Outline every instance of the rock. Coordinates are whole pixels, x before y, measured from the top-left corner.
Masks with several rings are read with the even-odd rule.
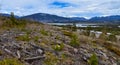
[[[39,54],[43,54],[45,52],[43,50],[39,49],[37,49],[37,52],[39,52]]]
[[[78,51],[78,49],[74,48],[74,53],[77,53]]]

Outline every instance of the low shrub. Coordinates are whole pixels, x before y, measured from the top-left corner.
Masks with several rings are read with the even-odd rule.
[[[0,65],[25,65],[18,60],[13,58],[11,59],[5,59],[1,61],[0,60]]]
[[[43,29],[42,30],[41,28],[40,33],[47,36],[48,34],[48,32]]]
[[[16,37],[17,40],[24,41],[29,41],[30,39],[29,35],[25,34],[27,35],[24,35]]]
[[[78,47],[80,44],[79,43],[78,36],[76,34],[72,34],[71,38],[70,45],[74,47]]]
[[[69,31],[63,30],[65,31],[62,31],[64,35],[71,37],[73,33]]]
[[[98,59],[95,53],[94,52],[88,61],[89,65],[98,65]]]
[[[111,41],[112,41],[116,42],[117,40],[116,36],[112,34],[108,36],[108,40]]]
[[[49,52],[47,52],[45,53],[46,57],[44,61],[44,64],[47,65],[58,65],[59,60],[58,57],[53,54]]]
[[[53,45],[53,47],[52,47],[55,51],[59,51],[63,50],[64,46],[64,44],[62,42],[61,44]]]

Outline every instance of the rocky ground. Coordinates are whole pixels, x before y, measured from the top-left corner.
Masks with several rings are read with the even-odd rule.
[[[37,23],[29,23],[25,25],[26,26],[21,28],[15,27],[11,28],[7,27],[3,28],[0,29],[0,60],[1,65],[3,65],[8,61],[7,63],[9,63],[10,62],[11,64],[6,64],[6,65],[10,65],[13,64],[8,60],[6,59],[17,59],[14,61],[19,61],[17,65],[91,65],[92,61],[94,64],[95,60],[98,64],[99,65],[120,65],[120,47],[117,45],[115,45],[108,41],[108,42],[98,39],[89,37],[82,34],[81,33],[81,32],[72,31],[67,29],[64,29],[60,27]],[[71,37],[72,34],[74,34],[78,37]],[[71,40],[74,40],[73,43],[71,46]],[[94,59],[94,57],[92,58],[93,55],[97,56]],[[74,43],[78,43],[79,44],[74,44]],[[15,65],[14,63],[13,65]]]

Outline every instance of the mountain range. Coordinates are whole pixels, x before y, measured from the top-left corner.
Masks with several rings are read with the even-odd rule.
[[[120,23],[120,15],[105,16],[103,17],[93,17],[89,19],[87,19],[83,17],[64,17],[51,14],[41,13],[37,13],[29,15],[25,16],[21,16],[21,17],[15,15],[16,18],[27,19],[41,22],[48,23],[48,22],[51,23],[72,23],[70,22],[74,23],[72,22],[77,23],[81,22],[94,23]],[[7,14],[0,14],[0,15],[9,17],[11,15]]]

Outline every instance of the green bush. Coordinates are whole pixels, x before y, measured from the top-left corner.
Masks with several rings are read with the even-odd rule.
[[[0,51],[0,56],[3,54],[1,50]]]
[[[108,36],[108,40],[111,41],[112,41],[116,42],[117,40],[116,36],[112,34]]]
[[[76,34],[72,34],[71,38],[70,45],[74,47],[78,47],[80,45],[79,42],[78,38]]]
[[[89,36],[90,36],[90,30],[93,29],[89,26],[87,27],[86,28],[84,34],[84,35]]]
[[[58,57],[53,54],[49,52],[47,52],[45,53],[46,57],[44,61],[44,64],[47,65],[58,65],[59,59]]]
[[[99,39],[106,40],[108,39],[107,34],[103,32],[104,33],[100,34]]]
[[[47,36],[48,34],[48,32],[43,29],[42,30],[41,28],[40,33]]]
[[[94,52],[88,61],[89,65],[98,65],[98,59],[95,53]]]
[[[77,29],[76,23],[73,23],[72,30],[72,31],[76,31]]]
[[[53,45],[53,47],[52,47],[55,51],[59,51],[63,50],[64,46],[64,44],[62,42],[61,44]]]
[[[5,59],[1,61],[0,60],[0,65],[25,65],[19,61],[20,60],[14,59]]]
[[[24,41],[29,41],[30,39],[29,35],[25,34],[27,35],[24,35],[16,37],[17,40]]]
[[[96,38],[96,37],[95,33],[91,32],[90,37],[95,38]]]
[[[13,27],[17,27],[21,28],[22,27],[23,28],[26,24],[28,22],[23,21],[25,20],[20,20],[16,19],[13,12],[11,12],[11,14],[10,18],[6,20],[3,24],[3,26],[10,27],[15,28]]]
[[[65,31],[62,31],[64,35],[71,37],[73,33],[69,31],[63,30]]]

